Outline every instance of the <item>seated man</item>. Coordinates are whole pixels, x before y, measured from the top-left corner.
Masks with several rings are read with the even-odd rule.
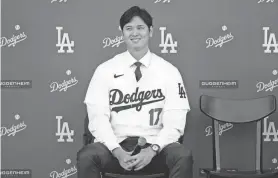
[[[90,82],[84,102],[86,104],[89,120],[89,130],[95,138],[94,142],[83,147],[77,154],[77,160],[78,178],[100,178],[100,172],[108,172],[133,174],[150,173],[161,173],[167,170],[170,178],[192,178],[192,167],[193,162],[191,152],[185,148],[182,144],[178,143],[178,139],[183,135],[186,121],[186,115],[190,108],[181,76],[177,68],[162,58],[149,51],[149,40],[153,33],[152,18],[147,11],[135,6],[127,10],[120,18],[120,25],[125,43],[127,47],[126,51],[115,56],[111,59],[98,66]],[[145,138],[147,142],[146,147],[142,149],[140,153],[134,155],[130,154],[136,145],[138,137]]]

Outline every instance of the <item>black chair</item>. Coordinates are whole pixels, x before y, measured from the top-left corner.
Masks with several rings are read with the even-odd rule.
[[[125,175],[112,173],[106,172],[102,172],[102,178],[167,178],[168,174],[167,176],[163,169],[161,173],[152,174],[140,175]],[[85,145],[89,144],[94,142],[94,137],[91,133],[88,128],[89,119],[88,118],[88,114],[85,118],[84,126],[83,143]],[[179,140],[179,141],[181,144],[183,140],[182,136]]]
[[[262,119],[270,115],[276,111],[276,100],[275,96],[268,96],[259,98],[251,99],[226,99],[204,95],[200,96],[200,108],[203,113],[211,118],[213,123],[212,125],[214,130],[212,140],[213,138],[213,170],[203,169],[208,178],[261,178],[278,178],[278,171],[263,171],[262,166]],[[219,121],[238,124],[255,122],[257,123],[256,142],[256,171],[225,171],[221,168],[220,163],[219,131]]]

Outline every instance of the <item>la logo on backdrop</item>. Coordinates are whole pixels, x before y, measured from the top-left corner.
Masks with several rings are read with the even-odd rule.
[[[155,0],[154,4],[155,3],[170,3],[172,1],[170,0]]]
[[[259,0],[258,3],[274,3],[276,1],[274,0]]]
[[[50,174],[50,178],[66,178],[71,176],[77,173],[77,169],[75,165],[73,165],[72,164],[71,159],[66,159],[66,164],[68,165],[72,165],[70,168],[66,169],[67,168],[62,169],[64,170],[60,172],[56,171],[52,171]]]
[[[166,27],[160,27],[159,29],[161,33],[161,41],[159,45],[159,47],[161,47],[162,48],[161,53],[177,53],[177,41],[174,41],[171,33],[165,33],[166,29]],[[110,47],[118,47],[124,42],[123,37],[122,35],[119,35],[112,38],[110,37],[105,37],[103,40],[103,48]],[[120,25],[118,28],[119,31],[121,31]],[[170,48],[170,50],[167,49]]]
[[[270,122],[268,122],[269,118],[270,117],[266,117],[265,119],[264,117],[264,127],[263,136],[265,136],[264,139],[265,142],[269,142],[273,141],[274,142],[278,142],[278,126],[277,129],[276,129],[274,121]]]
[[[166,27],[160,27],[159,29],[161,33],[161,42],[158,46],[162,48],[161,53],[177,53],[177,41],[174,41],[171,33],[166,33],[165,35]],[[170,48],[170,51],[167,49]]]
[[[270,27],[263,27],[264,35],[264,43],[261,45],[265,48],[264,53],[278,53],[278,42],[276,38],[275,33],[273,33],[270,31]]]
[[[275,126],[275,123],[273,122],[268,122],[269,117],[265,117],[267,118],[264,118],[264,127],[263,136],[265,136],[264,141],[267,142],[273,141],[274,142],[278,142],[278,131]],[[270,81],[265,83],[263,82],[259,82],[256,84],[257,90],[258,88],[257,92],[263,92],[261,91],[269,92],[273,92],[274,88],[276,88],[278,85],[278,78],[277,78],[273,80],[268,80]],[[272,73],[276,78],[278,73],[278,71],[277,70],[273,70]]]
[[[73,135],[74,137],[74,130],[70,130],[68,122],[61,122],[61,121],[63,118],[63,116],[56,116],[57,122],[57,131],[56,136],[58,136],[60,137],[56,140],[59,142],[72,142],[74,141],[72,137]],[[67,137],[67,139],[63,138],[66,137]]]
[[[4,127],[6,126],[1,127],[1,131],[0,134],[1,138],[3,136],[14,136],[19,132],[25,130],[27,126],[24,122],[25,121],[21,121],[21,122],[15,125],[14,124],[10,127]],[[15,117],[15,120],[19,121],[21,117],[19,116],[21,115],[17,114],[13,117]]]
[[[71,41],[68,33],[64,33],[62,32],[63,28],[64,27],[56,27],[56,29],[58,33],[58,40],[56,46],[56,47],[60,48],[58,49],[58,53],[72,53],[75,51],[72,49],[74,46],[74,41]],[[66,50],[66,52],[64,48],[68,49]]]

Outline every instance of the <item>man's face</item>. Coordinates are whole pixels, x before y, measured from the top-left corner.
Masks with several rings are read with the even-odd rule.
[[[132,18],[132,20],[123,27],[123,32],[122,30],[123,36],[123,38],[126,44],[128,49],[132,49],[138,51],[143,49],[148,46],[150,36],[151,38],[152,36],[153,30],[151,26],[149,30],[148,26],[145,23],[140,17],[136,16]]]

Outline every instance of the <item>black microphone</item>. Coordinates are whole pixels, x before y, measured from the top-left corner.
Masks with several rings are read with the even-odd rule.
[[[138,154],[141,150],[146,144],[147,142],[145,138],[143,137],[139,137],[138,140],[137,144],[131,155],[132,156]]]

